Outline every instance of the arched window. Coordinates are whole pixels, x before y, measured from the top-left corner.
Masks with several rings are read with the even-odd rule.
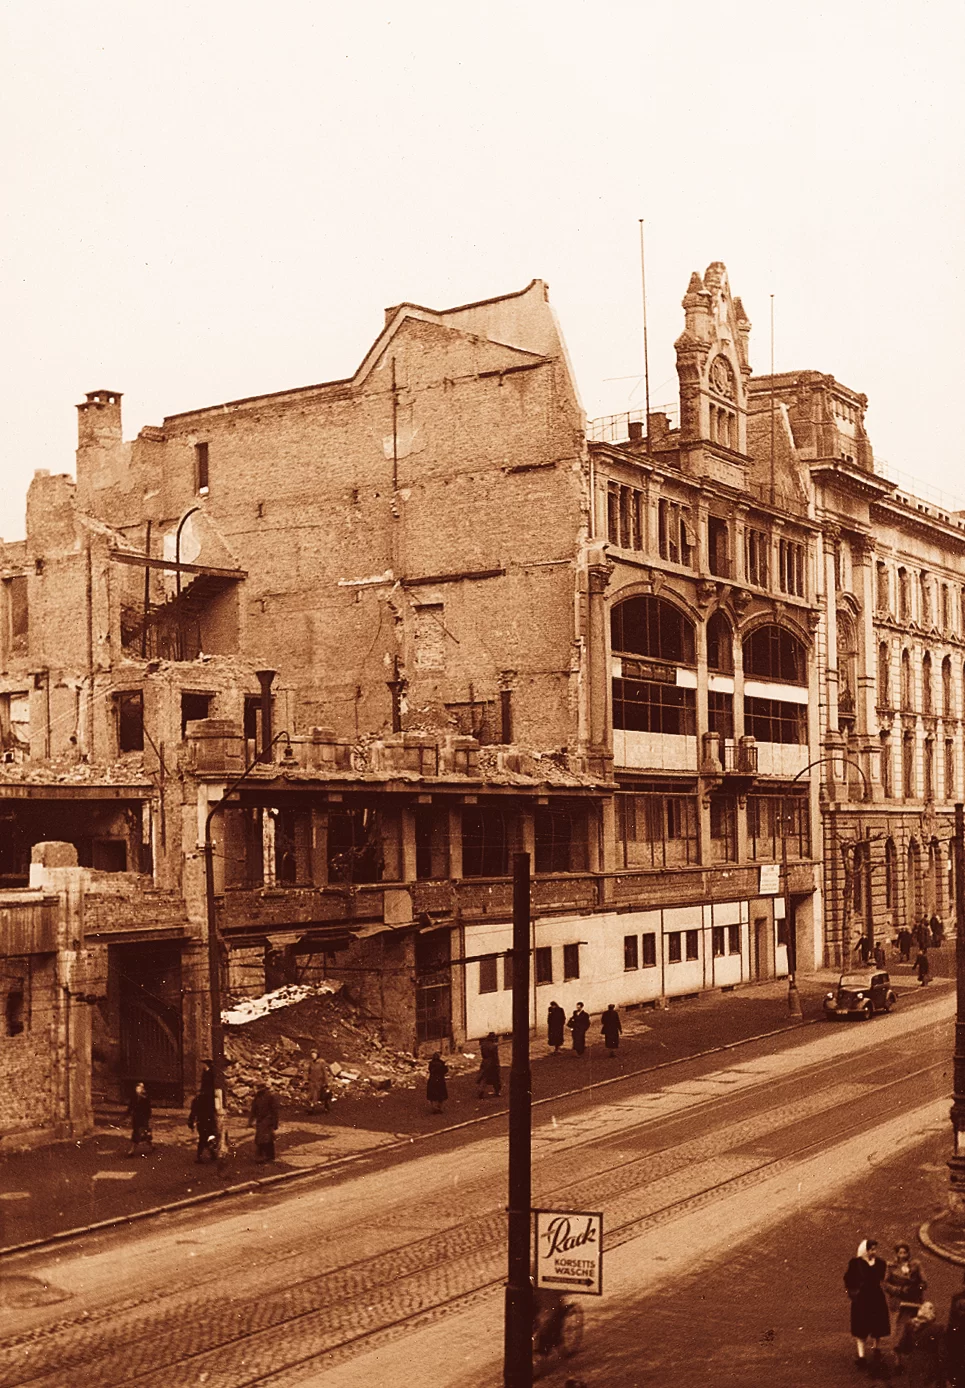
[[[920,922],[923,912],[922,900],[921,857],[919,846],[913,838],[908,844],[905,891],[906,911],[906,924],[912,927]]]
[[[894,791],[893,768],[893,756],[891,738],[889,731],[882,731],[880,735],[881,751],[881,779],[883,795],[887,798],[892,798]]]
[[[922,656],[922,713],[927,716],[933,713],[932,661],[930,654],[927,650]]]
[[[948,633],[950,624],[950,611],[949,588],[948,583],[943,583],[941,587],[941,625],[943,632]]]
[[[896,848],[893,839],[889,838],[885,845],[885,904],[887,909],[893,910],[897,907],[898,869]]]
[[[854,623],[848,614],[840,611],[837,615],[838,696],[839,725],[853,727],[855,718],[856,702],[857,646]]]
[[[921,571],[919,578],[920,618],[922,626],[931,627],[933,620],[931,601],[931,591],[929,577],[925,571]]]
[[[915,774],[915,747],[914,734],[910,731],[904,731],[902,738],[902,794],[904,799],[909,800],[914,799],[916,795]]]
[[[898,569],[898,614],[899,620],[906,622],[910,619],[910,592],[909,577],[906,569],[902,567]]]
[[[941,849],[937,838],[933,838],[929,844],[928,851],[928,908],[940,916],[944,913],[942,858]]]
[[[941,669],[942,691],[942,713],[945,718],[952,718],[952,668],[950,656],[944,656]]]
[[[764,680],[785,682],[802,686],[807,683],[805,647],[792,633],[777,625],[769,624],[758,628],[743,640],[743,664],[745,677]]]
[[[901,653],[900,678],[900,707],[903,712],[914,712],[914,695],[910,653],[906,647]]]
[[[612,677],[614,730],[694,736],[696,732],[696,677],[690,676],[692,683],[680,682],[680,667],[696,667],[694,624],[674,605],[651,595],[630,598],[614,606],[611,612],[611,642],[613,655],[619,660],[619,674]]]
[[[732,674],[734,669],[732,628],[725,614],[718,609],[712,614],[707,623],[707,661],[709,670],[717,673]]]
[[[892,708],[890,680],[890,651],[887,642],[880,642],[878,649],[878,703],[881,708],[888,709]]]

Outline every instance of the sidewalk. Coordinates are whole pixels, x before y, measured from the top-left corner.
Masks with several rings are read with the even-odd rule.
[[[212,1162],[195,1163],[195,1137],[186,1126],[186,1111],[158,1110],[154,1120],[155,1150],[151,1156],[126,1159],[129,1135],[120,1110],[98,1114],[95,1132],[84,1140],[0,1156],[0,1252],[106,1222],[123,1221],[174,1203],[213,1198],[263,1179],[319,1169],[376,1149],[405,1144],[463,1125],[468,1141],[490,1117],[505,1112],[510,1044],[502,1042],[504,1088],[501,1098],[479,1101],[472,1072],[451,1078],[445,1115],[433,1116],[425,1100],[423,1079],[416,1088],[343,1096],[327,1116],[283,1110],[274,1167],[256,1166],[251,1132],[238,1117],[230,1120],[234,1157],[223,1177]],[[619,1076],[648,1071],[757,1037],[773,1035],[774,1046],[795,1045],[813,1035],[810,1024],[822,1021],[821,1000],[837,978],[831,970],[799,978],[804,1025],[788,1016],[786,979],[674,1003],[666,1010],[627,1009],[623,1012],[624,1034],[617,1057],[611,1060],[603,1047],[595,1017],[585,1056],[546,1053],[542,1034],[532,1044],[533,1097],[536,1102],[579,1090]],[[948,948],[930,953],[936,976],[930,989],[919,990],[910,967],[890,966],[901,1006],[914,1005],[917,998],[947,987],[954,970],[954,954]]]

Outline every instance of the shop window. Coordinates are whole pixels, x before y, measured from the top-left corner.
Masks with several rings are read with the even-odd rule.
[[[553,984],[553,956],[552,947],[548,946],[536,947],[534,958],[535,962],[535,983],[540,984]]]
[[[680,503],[661,498],[658,504],[658,543],[660,557],[666,561],[688,567],[692,567],[695,544],[690,508]]]
[[[670,964],[682,962],[682,934],[678,931],[670,932],[666,935],[667,945],[667,957]]]
[[[800,686],[807,684],[805,647],[790,631],[773,624],[768,624],[758,628],[745,638],[743,644],[743,663],[745,678],[791,683]]]
[[[210,715],[210,711],[213,700],[213,694],[183,691],[181,695],[181,735],[183,740],[187,734],[187,724],[192,721],[207,719]]]
[[[661,868],[691,864],[697,862],[697,796],[655,790],[643,792],[620,792],[616,797],[618,843],[622,847],[623,867]]]
[[[510,834],[506,813],[499,807],[467,807],[462,808],[462,852],[464,877],[498,877],[507,875],[508,867]]]
[[[708,568],[713,575],[724,578],[731,578],[730,547],[729,526],[725,520],[710,515],[708,519]]]
[[[808,800],[805,794],[752,794],[747,796],[747,827],[751,856],[754,860],[774,862],[782,858],[782,846],[786,843],[788,857],[803,858],[810,856],[810,829]]]
[[[564,944],[563,951],[563,972],[564,980],[574,980],[580,978],[580,947],[579,943]]]
[[[724,613],[718,610],[708,619],[706,633],[708,669],[715,673],[732,674],[734,670],[733,637],[731,625]]]
[[[739,924],[732,924],[727,927],[728,939],[728,952],[731,954],[741,954],[741,928]]]
[[[725,952],[725,927],[712,927],[712,951],[715,958],[724,956]]]
[[[747,697],[745,701],[744,734],[752,736],[759,742],[805,745],[807,741],[807,729],[806,706],[777,700]]]
[[[556,873],[586,871],[588,863],[588,834],[587,813],[585,807],[573,808],[537,808],[535,815],[535,873]]]
[[[805,552],[804,545],[798,542],[781,538],[778,547],[779,569],[779,586],[781,591],[787,594],[802,597],[805,593]]]
[[[769,537],[767,532],[748,527],[745,531],[745,571],[747,582],[758,587],[768,587],[768,561]]]
[[[479,959],[479,994],[496,992],[498,988],[498,980],[497,955],[493,954]]]
[[[624,937],[624,967],[625,971],[635,970],[639,968],[639,941],[637,935],[628,935]]]
[[[652,932],[648,932],[643,934],[641,938],[642,952],[642,967],[647,968],[653,968],[657,966],[656,943],[656,934]]]
[[[693,961],[699,958],[699,930],[689,930],[685,932],[686,954],[687,961]]]
[[[308,810],[282,809],[272,812],[275,826],[275,879],[279,886],[307,885],[312,882],[311,859],[311,816]]]

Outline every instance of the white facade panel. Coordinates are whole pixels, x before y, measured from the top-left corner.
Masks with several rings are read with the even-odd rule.
[[[614,764],[622,767],[644,769],[688,771],[696,772],[698,764],[697,738],[672,734],[619,730],[614,730]]]

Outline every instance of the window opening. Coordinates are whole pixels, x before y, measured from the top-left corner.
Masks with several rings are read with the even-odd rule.
[[[624,967],[625,971],[637,970],[639,966],[639,941],[637,935],[628,935],[624,937]]]
[[[115,695],[115,705],[117,713],[118,749],[121,754],[143,751],[144,742],[143,695],[141,690],[120,692]]]
[[[475,807],[465,806],[462,810],[462,849],[464,877],[496,877],[508,875],[509,834],[506,812],[496,807]]]
[[[537,984],[551,984],[553,980],[553,970],[552,947],[548,946],[536,947],[535,954],[535,980]]]
[[[181,695],[181,735],[183,740],[186,736],[188,722],[206,719],[209,717],[213,696],[208,693],[199,693],[183,691]]]
[[[745,638],[743,644],[743,663],[745,677],[790,683],[800,686],[806,685],[806,660],[804,647],[796,637],[784,628],[769,624],[758,628]]]
[[[564,944],[563,951],[563,964],[564,980],[572,980],[580,978],[580,970],[579,943]]]
[[[749,527],[745,532],[745,570],[748,583],[760,587],[768,587],[768,556],[769,538],[766,532]]]
[[[196,492],[201,495],[207,494],[209,487],[209,446],[208,442],[195,443],[195,470]]]
[[[652,968],[657,966],[656,947],[656,935],[652,932],[648,932],[643,934],[641,938],[642,952],[642,966],[645,968]]]
[[[494,953],[479,960],[479,994],[495,993],[498,989],[497,966],[497,957]]]

